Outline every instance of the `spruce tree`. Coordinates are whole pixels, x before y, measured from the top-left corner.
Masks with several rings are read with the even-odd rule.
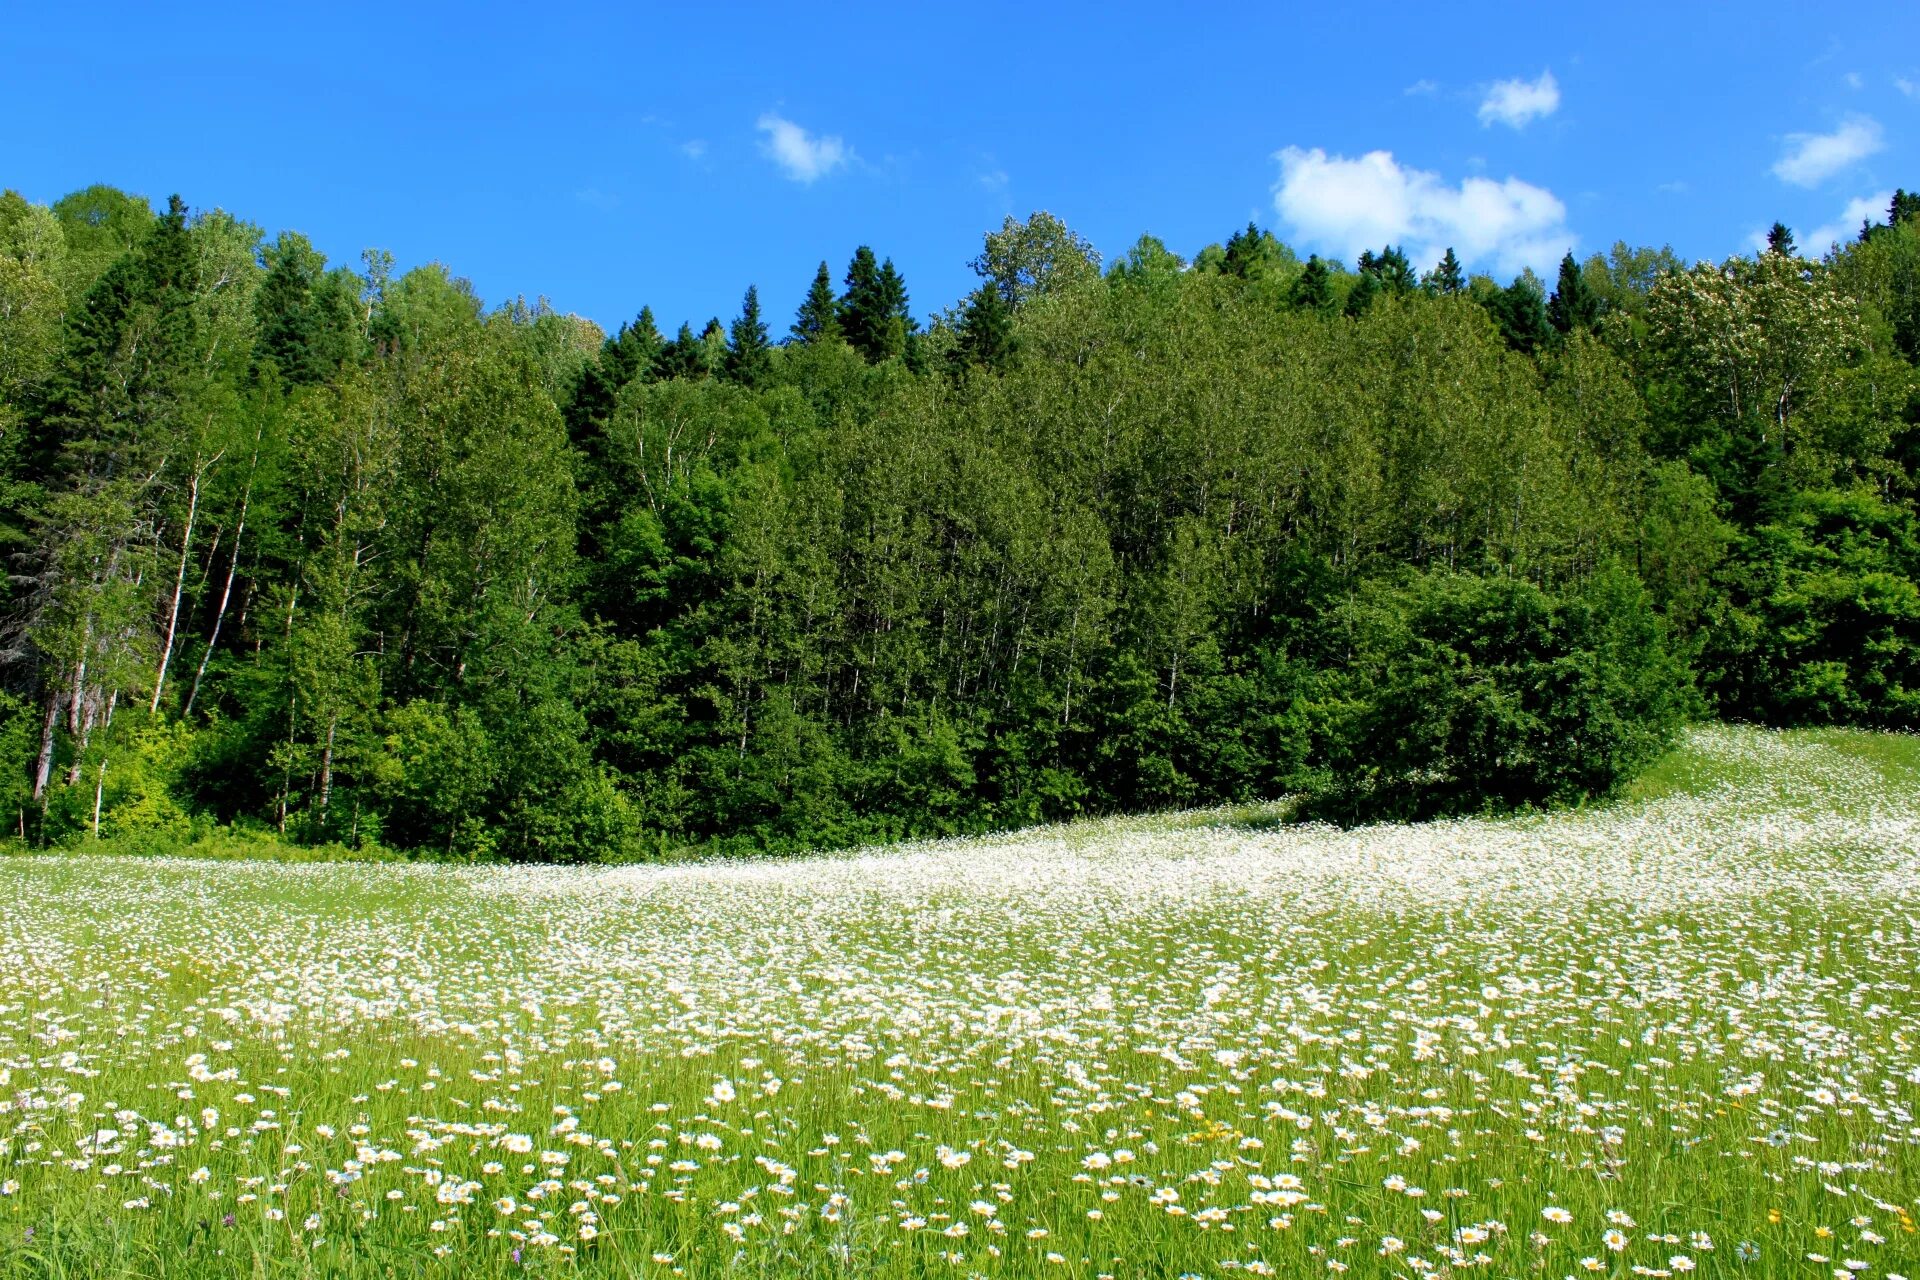
[[[1544,345],[1553,332],[1539,280],[1529,271],[1519,276],[1505,289],[1491,294],[1485,304],[1505,340],[1512,349],[1530,354]]]
[[[1797,250],[1792,231],[1782,222],[1776,221],[1768,231],[1766,239],[1766,252],[1785,257],[1796,257]]]
[[[705,361],[706,348],[700,336],[695,334],[689,323],[682,323],[674,338],[664,345],[656,363],[659,378],[663,380],[678,378],[693,379],[704,377],[709,372]]]
[[[770,361],[770,345],[768,331],[762,319],[756,286],[749,286],[744,296],[741,315],[731,325],[724,372],[728,379],[749,387],[758,385],[765,377]]]
[[[1382,289],[1373,267],[1372,254],[1362,254],[1367,260],[1368,269],[1360,272],[1348,294],[1343,313],[1350,318],[1358,318],[1367,314]]]
[[[810,344],[841,336],[838,312],[828,263],[823,260],[819,265],[815,278],[799,309],[790,331],[795,340]]]
[[[1290,300],[1293,308],[1313,311],[1324,314],[1332,309],[1334,302],[1331,275],[1323,261],[1316,255],[1311,255],[1304,269],[1293,285]]]
[[[1464,291],[1466,284],[1464,273],[1453,248],[1449,246],[1440,262],[1422,283],[1429,293],[1442,297],[1455,296]]]
[[[843,336],[873,364],[906,354],[913,329],[904,280],[889,259],[879,263],[870,247],[860,246],[849,266],[845,280],[846,290],[838,305]]]
[[[981,285],[971,296],[959,327],[959,343],[955,353],[961,363],[973,363],[992,368],[1002,367],[1013,354],[1016,343],[1012,322],[1012,311],[999,287],[991,279]]]
[[[1373,261],[1372,271],[1384,291],[1395,296],[1404,296],[1414,291],[1417,282],[1414,271],[1406,255],[1399,246],[1388,245]]]
[[[1582,272],[1572,253],[1568,251],[1561,262],[1556,288],[1547,305],[1547,318],[1552,327],[1564,336],[1577,330],[1591,333],[1597,328],[1599,317],[1599,299],[1588,285]]]
[[[665,344],[650,307],[644,305],[635,320],[621,326],[618,332],[603,345],[601,359],[603,371],[615,391],[633,381],[651,381],[656,375],[656,366]]]
[[[1262,233],[1254,222],[1250,221],[1244,230],[1236,232],[1227,242],[1222,266],[1225,273],[1244,279],[1258,278],[1263,272],[1264,264]]]

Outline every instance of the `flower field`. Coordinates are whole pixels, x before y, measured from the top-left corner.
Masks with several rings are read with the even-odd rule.
[[[1222,811],[1111,822],[801,860],[593,869],[243,863],[21,856],[0,861],[0,1275],[1206,1276],[1920,1276],[1920,749],[1904,738],[1705,730],[1621,805],[1548,817],[1339,831]]]

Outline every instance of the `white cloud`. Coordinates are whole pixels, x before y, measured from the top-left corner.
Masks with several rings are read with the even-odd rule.
[[[1423,78],[1406,87],[1402,93],[1407,96],[1427,96],[1436,93],[1440,87],[1436,81]]]
[[[692,160],[700,160],[705,156],[708,144],[704,139],[691,139],[681,144],[679,149],[683,155]]]
[[[1545,274],[1576,239],[1565,226],[1566,206],[1550,191],[1511,177],[1499,182],[1476,175],[1453,186],[1437,174],[1399,165],[1389,151],[1373,151],[1355,159],[1328,155],[1324,150],[1289,147],[1276,154],[1282,174],[1274,189],[1274,207],[1297,241],[1352,257],[1362,250],[1396,243],[1404,245],[1417,266],[1432,263],[1450,246],[1468,263],[1489,266],[1509,275],[1528,265]]]
[[[1849,88],[1857,90],[1863,86],[1863,79],[1859,72],[1848,72],[1843,76],[1843,80]]]
[[[1863,223],[1870,219],[1877,221],[1885,217],[1892,200],[1892,191],[1885,191],[1850,200],[1836,219],[1795,237],[1798,250],[1802,256],[1818,259],[1836,244],[1848,242],[1857,236]],[[1764,245],[1764,232],[1760,239]]]
[[[852,156],[851,150],[839,136],[814,136],[800,125],[768,112],[758,119],[757,128],[767,136],[762,145],[763,151],[779,165],[789,178],[802,183],[809,183],[846,165]]]
[[[1496,82],[1489,90],[1478,109],[1478,117],[1484,127],[1499,122],[1515,129],[1521,129],[1532,120],[1553,114],[1561,103],[1557,82],[1550,71],[1543,71],[1539,78],[1531,82],[1518,78]]]
[[[1903,94],[1909,97],[1920,96],[1920,83],[1905,77],[1896,77],[1893,82],[1896,88]]]
[[[1775,176],[1793,185],[1812,187],[1860,160],[1883,149],[1884,141],[1880,124],[1864,116],[1848,117],[1834,132],[1823,134],[1796,133],[1786,136],[1787,148],[1771,170]]]

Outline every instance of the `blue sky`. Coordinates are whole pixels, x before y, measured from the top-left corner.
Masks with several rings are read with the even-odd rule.
[[[781,331],[822,257],[839,273],[861,242],[896,260],[923,316],[964,294],[981,234],[1007,216],[1049,208],[1111,257],[1150,231],[1187,256],[1253,218],[1299,248],[1351,257],[1363,245],[1402,241],[1419,258],[1455,243],[1469,267],[1503,274],[1615,242],[1669,244],[1686,258],[1740,253],[1777,216],[1802,234],[1847,233],[1896,186],[1920,187],[1920,5],[1753,6],[1619,3],[1602,6],[1375,4],[1357,21],[1339,6],[1198,9],[1033,2],[1003,5],[622,5],[14,6],[0,35],[0,183],[43,201],[94,181],[227,209],[273,232],[296,228],[338,262],[383,247],[404,267],[441,260],[493,303],[524,293],[613,326],[650,302],[664,324],[732,315],[752,282]]]

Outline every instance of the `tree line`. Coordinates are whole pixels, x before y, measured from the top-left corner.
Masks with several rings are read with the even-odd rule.
[[[95,186],[45,206],[0,195],[0,794],[16,841],[174,846],[223,830],[264,839],[530,861],[644,857],[686,848],[784,849],[998,828],[1100,812],[1306,796],[1305,812],[1345,821],[1571,803],[1611,793],[1692,718],[1919,727],[1920,197],[1898,194],[1884,221],[1815,262],[1777,224],[1766,251],[1713,264],[1621,244],[1541,279],[1469,276],[1451,250],[1425,270],[1391,244],[1347,264],[1296,253],[1253,224],[1186,260],[1147,236],[1111,265],[1052,215],[1012,219],[982,239],[974,293],[922,321],[894,263],[861,246],[839,276],[823,261],[789,327],[769,321],[749,287],[736,319],[666,332],[648,308],[613,333],[524,298],[491,309],[440,265],[397,274],[384,253],[332,265],[302,236]]]

